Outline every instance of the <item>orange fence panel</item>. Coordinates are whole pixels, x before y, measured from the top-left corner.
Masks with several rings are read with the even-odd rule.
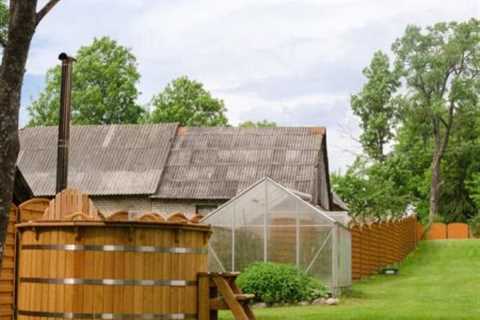
[[[427,239],[430,240],[442,240],[447,239],[447,228],[446,224],[442,223],[433,223],[430,228],[427,235]]]
[[[448,239],[468,239],[469,237],[469,227],[467,224],[463,223],[449,223],[447,227],[447,235]]]

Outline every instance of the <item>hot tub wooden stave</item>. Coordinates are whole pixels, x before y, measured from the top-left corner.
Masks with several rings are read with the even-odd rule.
[[[25,224],[18,226],[21,232],[18,283],[18,319],[73,318],[91,319],[95,318],[114,319],[196,319],[197,309],[197,272],[207,272],[207,243],[210,232],[208,226],[194,225],[131,223],[108,224],[95,222],[83,223],[46,223]]]

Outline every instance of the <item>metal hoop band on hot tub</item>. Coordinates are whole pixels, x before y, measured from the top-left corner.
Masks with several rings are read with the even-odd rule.
[[[135,314],[121,313],[77,313],[69,312],[65,313],[57,312],[28,311],[23,310],[19,310],[18,315],[33,317],[62,318],[60,319],[90,319],[113,320],[170,320],[193,319],[197,319],[197,314],[172,313],[170,314],[158,313]]]
[[[21,283],[42,283],[47,284],[70,285],[100,285],[117,286],[115,285],[124,286],[165,286],[176,287],[195,286],[197,283],[197,281],[185,280],[154,280],[146,279],[148,280],[125,279],[91,279],[69,278],[63,278],[59,279],[55,278],[41,278],[27,277],[23,277],[19,279]]]
[[[68,244],[27,244],[20,247],[24,250],[48,250],[71,251],[90,251],[113,252],[129,252],[152,253],[163,253],[186,254],[208,254],[208,248],[197,248],[175,247],[138,246],[120,245],[90,245]]]

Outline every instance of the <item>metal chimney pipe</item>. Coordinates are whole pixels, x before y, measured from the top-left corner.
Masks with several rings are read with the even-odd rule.
[[[69,56],[65,53],[61,53],[58,58],[62,61],[61,72],[61,86],[58,136],[57,163],[56,186],[56,194],[67,188],[68,180],[68,162],[70,130],[71,105],[72,87],[72,66],[75,59]]]

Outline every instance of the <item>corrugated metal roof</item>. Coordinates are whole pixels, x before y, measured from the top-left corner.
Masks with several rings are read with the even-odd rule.
[[[288,187],[305,193],[312,194],[314,190],[320,153],[325,132],[325,128],[179,128],[159,188],[154,197],[169,199],[230,199],[239,192],[263,177],[269,177]]]
[[[151,195],[157,190],[168,155],[178,124],[156,124],[147,125],[72,126],[70,144],[68,185],[79,189],[91,195],[125,195],[144,194]],[[58,131],[57,127],[40,127],[38,128],[28,128],[20,130],[20,137],[21,149],[18,161],[18,165],[36,196],[50,196],[55,194],[55,184],[57,153],[57,139]]]

